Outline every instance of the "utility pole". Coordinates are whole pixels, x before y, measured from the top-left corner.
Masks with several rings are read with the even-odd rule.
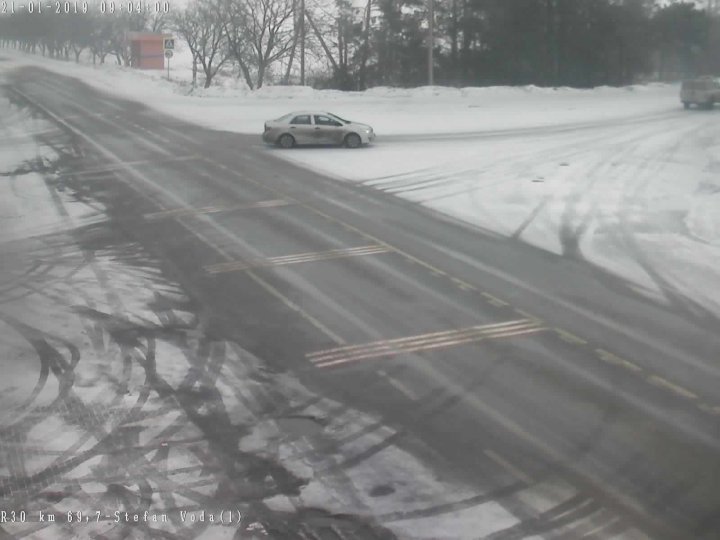
[[[428,0],[428,85],[430,86],[434,85],[434,60],[433,56],[434,34],[434,0]]]
[[[197,55],[193,54],[192,82],[192,86],[194,90],[195,89],[197,84],[197,73],[198,69],[197,62]]]
[[[301,36],[300,49],[300,70],[301,86],[305,85],[305,0],[300,0],[301,7],[300,24],[300,32]]]

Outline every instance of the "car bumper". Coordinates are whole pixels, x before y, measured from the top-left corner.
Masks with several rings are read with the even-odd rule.
[[[274,137],[272,133],[272,131],[267,131],[262,134],[262,140],[267,143],[273,143],[275,142]]]

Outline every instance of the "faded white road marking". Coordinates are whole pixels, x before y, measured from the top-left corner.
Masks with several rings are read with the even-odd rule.
[[[284,256],[272,257],[247,261],[234,261],[206,266],[205,270],[209,273],[213,274],[247,270],[253,268],[279,266],[309,262],[315,262],[343,258],[380,254],[392,251],[384,246],[371,245],[358,247],[317,252],[302,253]]]
[[[255,203],[232,205],[223,206],[223,205],[199,207],[200,208],[181,208],[171,209],[145,214],[144,218],[149,221],[188,216],[199,214],[207,214],[259,208],[269,208],[287,206],[291,204],[289,201],[281,200],[268,200]]]

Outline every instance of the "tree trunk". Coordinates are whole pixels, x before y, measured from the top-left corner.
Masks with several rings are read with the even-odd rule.
[[[192,84],[193,88],[195,88],[197,84],[197,55],[193,54],[193,58],[192,77]]]
[[[293,64],[297,45],[298,39],[298,29],[299,25],[297,19],[294,22],[294,28],[293,41],[286,71],[283,81],[284,85],[288,85]],[[294,0],[293,5],[293,13],[296,13],[296,8],[297,0]]]
[[[372,0],[368,0],[367,3],[365,17],[365,33],[361,59],[359,78],[359,86],[362,91],[366,88],[366,66],[369,55],[370,29],[371,14],[372,4]]]
[[[264,61],[261,61],[258,67],[258,71],[256,87],[258,89],[262,87],[264,81],[264,77],[266,69],[266,65]]]
[[[452,0],[451,21],[450,29],[451,49],[451,77],[454,85],[458,85],[459,74],[458,69],[458,9],[457,4],[458,0]]]
[[[310,15],[307,12],[306,15],[307,19],[312,29],[318,38],[321,45],[325,53],[332,65],[335,76],[338,71],[338,64],[334,58],[330,50]]]

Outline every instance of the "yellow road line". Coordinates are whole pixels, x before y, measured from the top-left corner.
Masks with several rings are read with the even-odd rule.
[[[720,416],[720,406],[715,406],[704,403],[700,403],[697,405],[699,409],[707,413],[715,415]]]
[[[196,208],[181,208],[165,210],[146,214],[142,217],[149,221],[158,220],[168,218],[173,218],[199,214],[207,214],[247,209],[266,208],[289,206],[291,203],[285,200],[270,200],[247,204],[223,206],[224,205],[214,206],[208,206]]]
[[[502,467],[519,480],[529,485],[533,483],[533,479],[526,473],[490,449],[482,450],[486,456]]]
[[[450,347],[478,342],[487,339],[494,339],[524,335],[545,330],[545,328],[528,323],[510,327],[480,330],[476,329],[466,329],[437,337],[417,336],[413,338],[401,338],[407,341],[402,342],[390,341],[373,343],[348,351],[343,348],[333,349],[311,353],[305,356],[318,367],[329,367],[365,359],[385,357]]]
[[[476,288],[472,285],[460,279],[455,277],[451,277],[451,279],[460,289],[468,291],[469,290],[476,290]]]
[[[247,270],[252,268],[280,266],[310,262],[316,262],[342,258],[381,254],[390,252],[390,250],[383,246],[360,246],[362,247],[332,250],[321,252],[313,252],[303,253],[285,256],[271,257],[246,261],[233,261],[205,266],[204,268],[208,273],[213,274]]]
[[[698,396],[689,390],[681,386],[671,382],[661,377],[653,375],[647,379],[650,384],[667,390],[675,394],[688,399],[694,400],[698,399]]]
[[[509,328],[514,328],[527,325],[528,321],[522,319],[518,320],[472,327],[465,329],[455,329],[386,340],[380,340],[373,342],[348,346],[313,352],[306,355],[309,358],[323,357],[329,354],[348,353],[355,351],[379,347],[388,347],[410,343],[414,344],[431,340],[441,339],[449,337],[456,337],[470,332],[503,330]]]
[[[488,293],[484,292],[480,293],[493,305],[497,307],[502,307],[510,305],[506,302]]]
[[[586,345],[587,341],[569,332],[559,328],[552,329],[558,334],[560,338],[567,342],[575,344]]]
[[[486,339],[494,339],[508,337],[515,337],[528,334],[535,333],[545,330],[544,328],[529,328],[529,329],[493,334],[482,335],[453,340],[410,347],[404,347],[397,350],[386,351],[355,355],[346,357],[342,357],[336,360],[317,360],[315,366],[321,368],[330,367],[360,360],[379,358],[401,354],[405,354],[430,351],[437,349],[469,344],[479,342]]]
[[[595,351],[599,358],[604,361],[611,364],[616,365],[637,373],[642,372],[642,368],[633,363],[629,361],[619,357],[603,349],[596,349]]]

